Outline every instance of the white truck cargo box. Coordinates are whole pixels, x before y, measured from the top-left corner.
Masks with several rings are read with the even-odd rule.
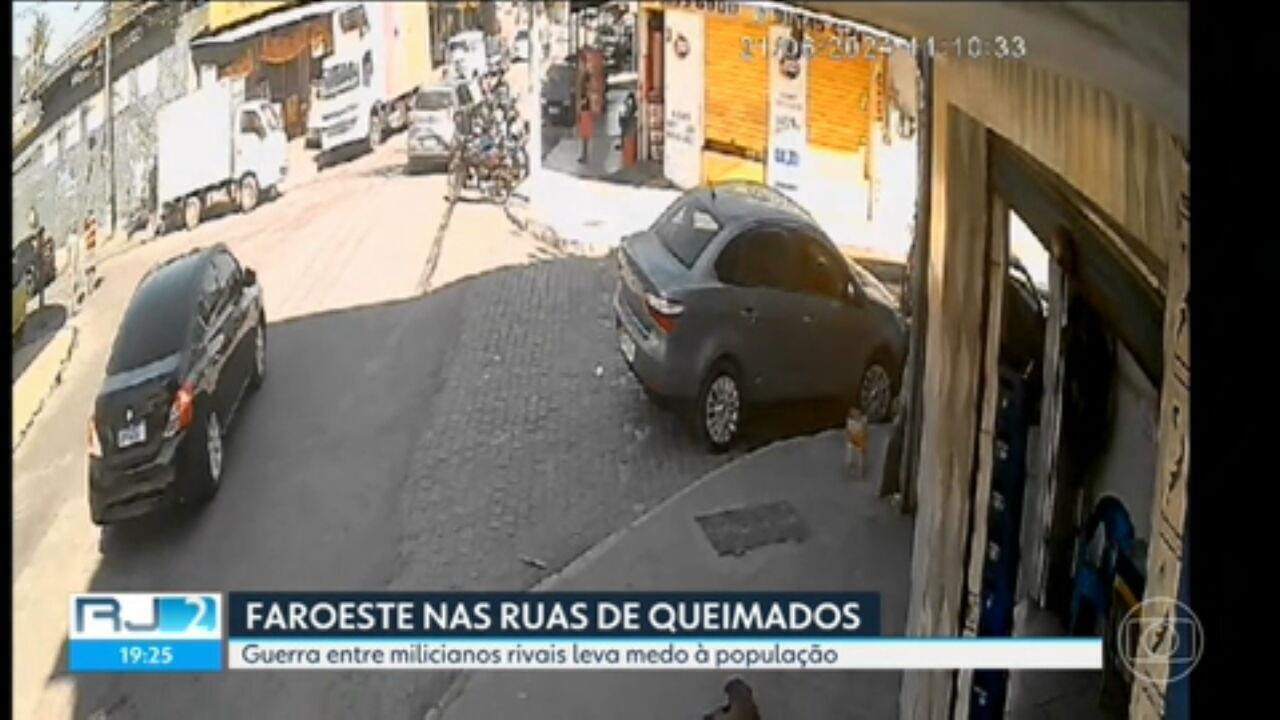
[[[161,108],[157,116],[158,198],[162,203],[176,200],[202,188],[214,185],[233,177],[233,159],[234,99],[231,87],[223,82],[202,88]]]

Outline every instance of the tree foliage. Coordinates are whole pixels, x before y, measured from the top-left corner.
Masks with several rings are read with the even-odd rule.
[[[46,64],[46,58],[51,37],[51,23],[48,15],[41,9],[32,10],[33,24],[26,41],[26,52],[21,79],[22,96],[27,98],[40,80]]]

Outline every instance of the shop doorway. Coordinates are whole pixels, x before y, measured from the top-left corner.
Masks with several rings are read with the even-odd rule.
[[[1115,223],[1053,173],[995,135],[989,135],[992,198],[991,239],[1003,260],[1001,291],[989,299],[999,303],[997,375],[985,381],[997,383],[989,477],[977,486],[989,489],[983,533],[975,533],[969,553],[982,552],[978,636],[1092,636],[1104,638],[1105,672],[974,672],[968,703],[972,719],[1050,713],[1095,718],[1126,718],[1131,681],[1118,641],[1120,620],[1142,598],[1157,462],[1163,304],[1156,277],[1162,272]]]

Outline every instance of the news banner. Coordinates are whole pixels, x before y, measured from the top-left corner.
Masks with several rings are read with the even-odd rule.
[[[1102,669],[1103,649],[1099,638],[933,638],[881,636],[881,601],[877,593],[342,593],[168,593],[78,594],[71,597],[69,624],[69,672],[219,672],[225,670],[353,670],[606,669],[807,670],[1010,668],[1015,669]]]

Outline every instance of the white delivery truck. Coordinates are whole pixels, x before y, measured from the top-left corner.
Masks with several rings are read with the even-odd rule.
[[[323,74],[317,93],[316,114],[320,128],[320,148],[325,151],[356,142],[366,142],[372,147],[379,145],[387,129],[398,130],[407,127],[416,89],[428,81],[430,57],[428,3],[358,2],[339,4],[331,16],[334,53],[323,59]]]
[[[224,198],[238,204],[242,211],[249,212],[256,206],[263,192],[272,192],[287,174],[286,138],[277,108],[263,100],[240,101],[229,83],[216,83],[197,90],[162,107],[158,113],[157,190],[162,228],[174,227],[173,218],[181,218],[180,223],[188,229],[196,228],[210,204]]]
[[[476,78],[488,70],[490,53],[484,33],[478,30],[469,30],[454,35],[450,40],[447,47],[448,71],[455,80],[462,81]]]

